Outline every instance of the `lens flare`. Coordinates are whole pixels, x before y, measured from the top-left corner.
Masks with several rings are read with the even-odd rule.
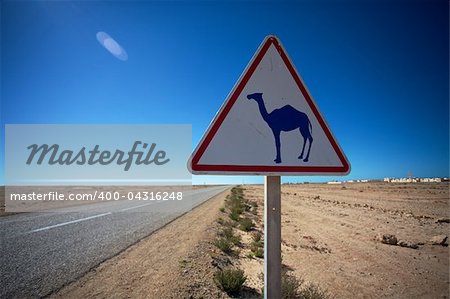
[[[106,33],[101,31],[96,34],[97,39],[102,46],[110,53],[115,57],[123,61],[124,61],[128,60],[128,56],[124,48],[116,41],[110,36]]]

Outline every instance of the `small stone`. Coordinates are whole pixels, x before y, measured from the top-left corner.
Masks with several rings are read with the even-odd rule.
[[[401,241],[398,241],[397,245],[403,247],[415,249],[418,249],[418,244],[416,243],[411,242],[403,240],[399,240]]]
[[[395,235],[391,234],[378,234],[375,239],[380,242],[384,244],[393,245],[397,245],[397,239]]]
[[[437,236],[433,236],[429,241],[432,245],[445,245],[448,238],[446,235],[435,235]]]
[[[450,218],[439,218],[437,219],[436,219],[435,223],[450,223]]]

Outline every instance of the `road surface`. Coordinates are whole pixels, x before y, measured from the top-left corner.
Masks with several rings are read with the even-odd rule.
[[[216,187],[185,191],[183,200],[179,202],[160,201],[142,202],[130,202],[125,200],[109,202],[94,203],[65,209],[57,213],[24,213],[0,217],[0,241],[1,257],[0,298],[34,298],[48,295],[68,283],[75,280],[100,263],[112,257],[182,214],[212,197],[230,188],[226,186]]]

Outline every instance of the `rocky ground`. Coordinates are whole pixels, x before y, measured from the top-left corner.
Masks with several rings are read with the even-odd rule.
[[[298,185],[287,185],[282,188],[282,248],[286,263],[292,267],[296,275],[314,282],[327,289],[338,298],[380,298],[449,298],[449,250],[448,245],[449,225],[449,183],[394,184],[390,183],[354,183],[341,185],[324,185],[320,184]],[[249,196],[253,196],[262,202],[261,187],[252,187],[247,190]],[[384,235],[394,235],[398,244],[390,245],[380,242]],[[438,245],[434,245],[433,238],[438,239]],[[405,244],[418,248],[401,247]]]

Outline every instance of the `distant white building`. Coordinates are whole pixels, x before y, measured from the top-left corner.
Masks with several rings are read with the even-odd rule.
[[[329,181],[331,182],[327,182],[327,184],[342,184],[342,182],[338,181]]]
[[[419,179],[415,178],[394,178],[390,180],[390,182],[395,183],[412,183],[419,182]]]
[[[427,182],[442,182],[442,179],[440,178],[384,178],[383,182],[400,183],[408,183]]]
[[[421,177],[420,182],[442,182],[442,179],[440,178],[422,178]]]

